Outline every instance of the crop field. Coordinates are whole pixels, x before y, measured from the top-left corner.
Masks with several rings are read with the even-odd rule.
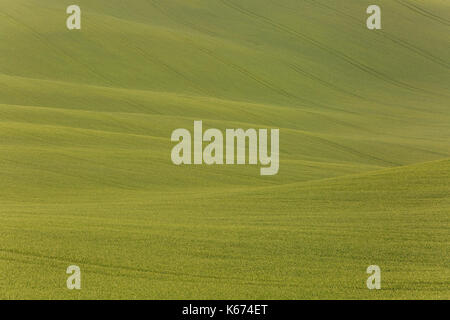
[[[446,0],[179,0],[0,0],[0,299],[450,299],[450,2]],[[203,128],[279,128],[279,174],[261,176],[258,165],[173,165],[171,133],[180,127],[192,131],[195,120],[203,120]],[[382,30],[368,30],[366,7],[377,3],[382,9]],[[67,7],[75,3],[82,9],[81,31],[66,29]],[[82,290],[68,290],[66,268],[71,265],[81,267]],[[366,268],[377,264],[381,270],[381,290],[368,290]]]

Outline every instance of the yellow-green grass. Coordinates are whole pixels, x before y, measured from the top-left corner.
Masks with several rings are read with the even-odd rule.
[[[231,299],[404,298],[448,299],[450,212],[450,51],[450,6],[445,0],[377,0],[382,9],[383,30],[369,31],[365,25],[367,3],[362,1],[288,0],[194,0],[76,1],[82,10],[82,31],[67,31],[65,8],[74,1],[0,0],[0,298],[58,298]],[[172,131],[178,128],[193,129],[193,120],[202,120],[205,128],[280,128],[280,173],[275,176],[260,176],[258,166],[173,166],[170,157]],[[82,267],[82,291],[68,291],[65,270],[71,263]],[[382,269],[382,291],[369,291],[366,286],[366,268],[373,263]]]

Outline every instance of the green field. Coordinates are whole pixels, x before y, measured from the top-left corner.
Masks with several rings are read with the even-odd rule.
[[[446,0],[145,0],[0,0],[0,299],[450,299],[450,2]],[[201,120],[207,128],[280,128],[280,172],[274,176],[260,176],[258,165],[175,166],[171,161],[171,132],[178,128],[193,129],[193,120]],[[82,30],[66,29],[66,7],[77,3],[82,9]],[[377,3],[382,9],[382,30],[366,29],[366,7]],[[66,268],[74,263],[82,269],[82,290],[68,290]],[[366,267],[377,264],[382,270],[381,290],[368,290]]]

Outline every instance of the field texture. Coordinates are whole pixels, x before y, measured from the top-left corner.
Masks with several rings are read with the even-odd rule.
[[[105,0],[0,0],[0,299],[369,299],[450,299],[450,4],[445,0]],[[280,128],[280,172],[274,176],[259,176],[259,166],[175,166],[171,161],[171,132],[179,127],[193,130],[193,120],[202,120],[205,128]],[[82,9],[82,30],[66,29],[66,7],[76,2]],[[382,30],[366,29],[366,7],[377,3],[382,9]],[[66,267],[78,264],[82,273],[82,290],[66,289]],[[366,289],[366,267],[377,264],[382,270],[381,290]]]

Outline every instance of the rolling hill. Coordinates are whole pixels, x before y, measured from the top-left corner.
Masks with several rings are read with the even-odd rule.
[[[82,11],[82,30],[66,29],[66,8],[73,0],[0,0],[0,299],[137,299],[407,299],[448,299],[450,224],[450,4],[443,0],[380,0],[384,29],[372,31],[365,27],[367,3],[355,0],[243,0],[134,0],[127,2],[117,0],[77,1]],[[277,176],[260,176],[257,166],[175,166],[170,159],[172,131],[178,128],[192,129],[194,120],[201,120],[207,128],[280,128],[280,170]],[[66,288],[66,268],[73,263],[82,269],[82,291],[71,291]],[[373,263],[382,269],[382,290],[368,291],[366,268]]]

